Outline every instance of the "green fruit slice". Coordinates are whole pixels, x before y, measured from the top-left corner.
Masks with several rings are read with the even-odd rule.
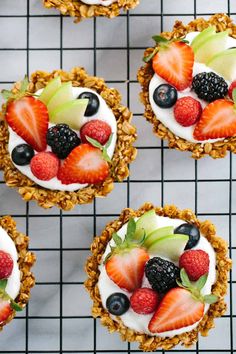
[[[158,228],[158,224],[156,214],[154,209],[152,209],[141,216],[138,220],[136,224],[136,231],[134,237],[134,239],[138,240],[143,237],[144,233],[144,231],[146,236]]]
[[[67,83],[63,83],[59,89],[57,89],[57,90],[49,101],[47,106],[49,114],[51,115],[52,112],[58,107],[64,103],[68,102],[73,100],[72,83],[70,82],[65,82]]]
[[[214,26],[210,26],[201,32],[195,37],[191,43],[191,46],[193,49],[195,53],[199,47],[210,37],[215,34],[216,34],[216,30]]]
[[[143,246],[144,244],[144,247],[148,248],[158,239],[167,235],[170,235],[174,233],[174,227],[172,226],[166,226],[168,227],[163,227],[156,230],[151,233],[146,237]]]
[[[40,101],[47,105],[50,100],[55,93],[61,86],[61,81],[60,77],[57,77],[55,78],[47,84],[47,85],[43,90],[39,98]]]
[[[206,39],[199,47],[196,51],[195,54],[195,61],[202,63],[207,63],[210,59],[211,58],[221,51],[225,49],[226,49],[228,35],[228,31],[224,31],[226,32],[220,32]]]
[[[68,124],[71,128],[75,130],[79,130],[82,126],[84,123],[84,114],[89,100],[87,99],[76,99],[78,100],[73,100],[65,103],[61,105],[54,110],[50,116],[50,122],[57,124],[61,123]]]
[[[172,234],[174,235],[170,235],[162,237],[153,242],[151,246],[149,247],[148,251],[152,254],[164,257],[174,262],[178,261],[179,258],[181,254],[182,254],[189,239],[189,235],[179,234]]]
[[[221,74],[226,80],[233,81],[236,79],[236,48],[231,48],[233,49],[228,49],[219,53],[212,58],[207,62],[207,65],[219,74]]]

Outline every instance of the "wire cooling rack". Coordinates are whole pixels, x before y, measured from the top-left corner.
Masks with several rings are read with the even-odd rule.
[[[216,0],[212,1],[198,0],[140,0],[141,4],[135,10],[111,20],[99,18],[84,21],[75,25],[70,17],[61,17],[56,11],[44,9],[40,0],[0,0],[0,88],[9,88],[13,82],[36,70],[52,70],[58,68],[68,69],[77,65],[84,66],[90,74],[104,77],[109,85],[118,88],[123,96],[123,102],[129,106],[134,113],[134,122],[138,128],[138,158],[131,166],[131,177],[121,184],[116,184],[113,192],[105,199],[99,199],[91,205],[79,206],[70,212],[61,212],[57,209],[45,210],[38,207],[33,203],[24,203],[15,191],[6,187],[0,173],[0,214],[10,214],[16,219],[19,229],[29,234],[31,240],[30,247],[37,255],[37,263],[34,269],[37,281],[32,293],[32,297],[27,309],[6,327],[0,335],[0,353],[28,354],[33,353],[134,353],[139,351],[137,345],[121,342],[117,334],[108,334],[106,329],[101,326],[99,321],[92,318],[90,312],[91,302],[83,287],[85,276],[83,266],[88,255],[93,236],[100,233],[106,223],[117,216],[124,207],[139,207],[144,201],[150,201],[157,205],[173,203],[182,208],[188,207],[193,209],[201,219],[209,218],[216,224],[219,234],[229,242],[229,252],[231,257],[236,260],[236,157],[230,154],[224,159],[215,161],[207,157],[198,162],[191,159],[188,154],[169,150],[166,146],[153,136],[151,128],[142,117],[143,107],[138,102],[139,85],[136,80],[136,72],[141,63],[143,51],[147,46],[152,44],[151,36],[163,30],[170,30],[175,20],[180,19],[186,23],[200,15],[206,17],[218,12],[227,12],[236,21],[236,0]],[[207,338],[201,337],[197,345],[187,350],[179,346],[169,352],[188,353],[236,353],[236,301],[233,295],[236,291],[236,267],[230,275],[228,302],[228,311],[221,319],[216,320],[216,328],[212,330]]]

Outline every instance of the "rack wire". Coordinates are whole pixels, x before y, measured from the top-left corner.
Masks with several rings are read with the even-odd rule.
[[[59,67],[65,69],[82,63],[89,72],[99,76],[104,76],[108,84],[118,88],[123,94],[124,100],[134,113],[134,122],[137,126],[139,137],[137,144],[139,154],[137,160],[131,166],[131,176],[121,184],[116,183],[114,192],[104,200],[99,199],[89,206],[79,206],[70,212],[62,212],[57,209],[43,210],[31,203],[24,203],[15,191],[6,187],[0,173],[0,215],[11,214],[16,220],[20,229],[30,235],[31,241],[30,247],[37,255],[38,261],[35,267],[36,285],[32,292],[32,297],[27,309],[5,328],[0,337],[0,353],[24,354],[43,353],[133,353],[140,352],[136,344],[122,343],[116,334],[109,334],[90,314],[91,303],[83,288],[83,282],[86,277],[82,270],[93,235],[97,235],[108,221],[118,216],[121,209],[125,207],[138,207],[145,201],[150,201],[157,205],[173,203],[182,207],[191,207],[201,219],[209,218],[215,223],[223,237],[229,242],[229,253],[231,258],[235,258],[236,243],[233,236],[236,231],[236,158],[230,153],[225,159],[216,161],[206,158],[200,161],[191,160],[186,154],[169,150],[165,143],[161,142],[154,137],[149,126],[142,117],[143,108],[137,104],[139,87],[135,77],[136,70],[141,64],[142,52],[149,45],[148,41],[152,34],[164,30],[170,30],[174,20],[180,18],[186,23],[198,16],[206,17],[217,12],[226,12],[236,19],[236,0],[221,0],[209,1],[208,5],[204,0],[141,0],[141,5],[131,12],[121,14],[117,19],[92,19],[79,24],[73,24],[71,18],[62,16],[55,11],[43,10],[40,0],[0,0],[0,88],[10,87],[13,82],[37,69],[55,69]],[[233,297],[236,287],[235,268],[230,275],[229,283],[228,312],[216,322],[216,329],[212,330],[208,339],[200,338],[199,343],[189,349],[178,347],[168,352],[185,353],[236,353],[236,301]],[[114,35],[109,37],[108,29]],[[163,354],[168,351],[157,350]]]

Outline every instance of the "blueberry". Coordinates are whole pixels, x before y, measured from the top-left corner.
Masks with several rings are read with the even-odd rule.
[[[34,155],[34,151],[32,147],[27,144],[20,144],[13,149],[12,154],[12,159],[15,164],[21,166],[25,166],[30,164],[30,162]]]
[[[89,116],[88,117],[92,116],[98,112],[99,106],[100,104],[99,99],[97,95],[91,92],[83,92],[76,98],[81,99],[89,99],[89,101],[85,112],[85,116]]]
[[[108,297],[106,302],[106,306],[109,312],[114,315],[119,316],[127,312],[130,306],[130,302],[128,298],[125,294],[121,293],[113,293]]]
[[[163,108],[169,108],[173,106],[176,103],[177,99],[177,90],[172,86],[168,84],[160,84],[155,90],[153,94],[153,98],[155,103],[160,107]]]
[[[186,249],[190,249],[197,245],[197,242],[198,244],[200,238],[200,234],[199,230],[196,226],[186,223],[184,223],[177,227],[174,231],[175,234],[184,234],[189,236],[189,240],[185,248]]]

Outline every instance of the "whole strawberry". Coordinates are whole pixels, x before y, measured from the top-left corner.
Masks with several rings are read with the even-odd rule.
[[[40,180],[47,181],[51,180],[52,178],[57,176],[58,171],[60,162],[56,155],[51,152],[41,152],[36,155],[31,159],[30,166],[32,172],[34,176]]]
[[[149,314],[154,312],[157,307],[158,303],[158,293],[153,290],[149,288],[142,288],[135,290],[130,299],[130,303],[133,310],[135,312],[139,314]]]
[[[179,264],[180,268],[184,268],[189,277],[191,281],[196,281],[203,275],[209,272],[209,256],[205,251],[201,250],[186,250],[181,256],[179,260]]]
[[[86,136],[87,136],[97,141],[102,145],[106,144],[111,134],[112,133],[111,128],[107,123],[101,120],[92,120],[88,122],[83,126],[82,127],[80,131],[80,137],[82,142],[85,143],[89,143],[86,138]]]
[[[0,253],[0,279],[4,279],[8,278],[11,274],[13,269],[13,261],[11,255],[1,250]]]
[[[191,126],[195,124],[200,118],[202,112],[202,108],[200,102],[189,96],[185,96],[187,97],[183,97],[178,100],[177,101],[174,107],[174,115],[177,122],[181,125],[185,127]]]

